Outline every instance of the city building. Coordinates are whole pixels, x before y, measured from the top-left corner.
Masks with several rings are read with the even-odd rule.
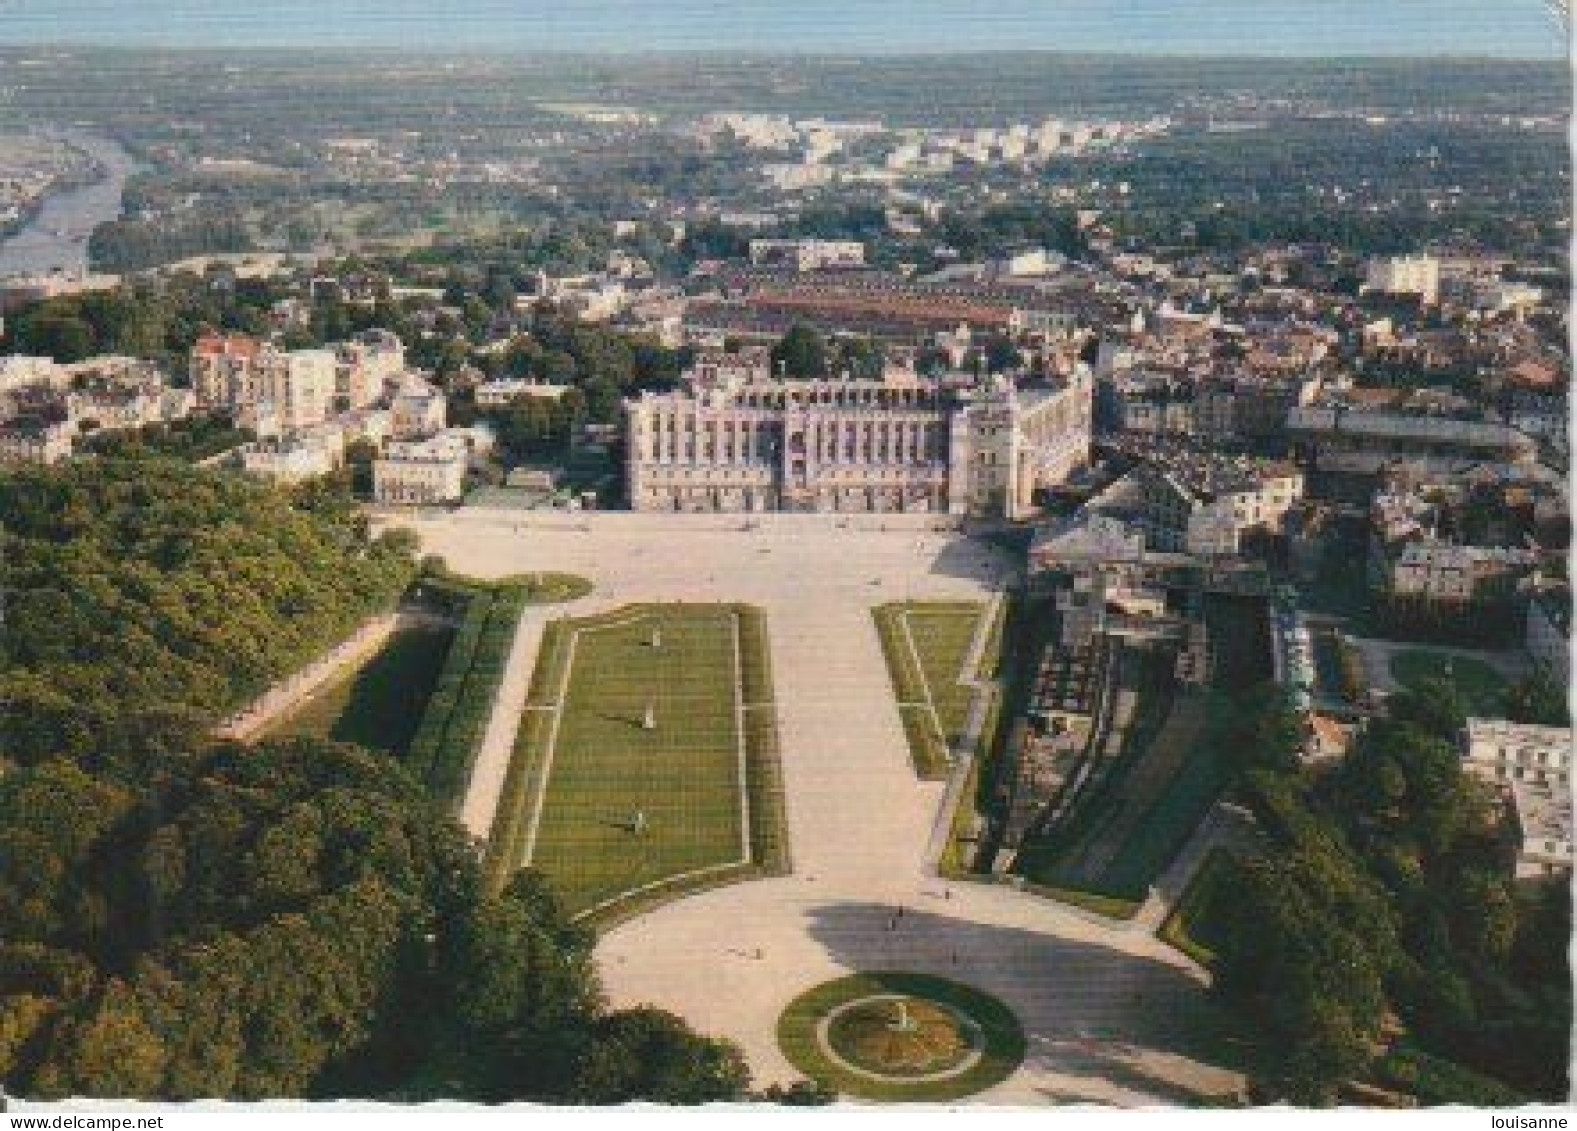
[[[344,463],[345,434],[338,426],[330,424],[299,431],[289,436],[262,440],[244,446],[239,453],[243,469],[248,473],[283,484],[292,484],[331,474]]]
[[[101,356],[62,366],[47,359],[15,357],[0,359],[0,428],[4,428],[2,463],[54,463],[71,455],[77,442],[90,434],[129,430],[183,419],[193,411],[195,399],[190,390],[173,388],[153,364],[128,357]]]
[[[772,344],[798,324],[831,335],[862,335],[910,346],[929,346],[938,335],[968,327],[973,333],[1009,336],[1032,332],[1049,338],[1070,337],[1092,312],[1080,309],[1080,296],[1059,292],[1044,294],[1032,286],[986,283],[919,281],[885,273],[844,271],[784,278],[779,271],[737,280],[724,298],[695,299],[686,308],[683,325],[692,339],[730,337]]]
[[[388,385],[396,380],[405,369],[406,362],[404,346],[398,336],[388,330],[370,329],[335,347],[336,361],[335,408],[342,412],[366,408],[377,403],[386,395]]]
[[[1143,533],[1148,550],[1210,559],[1240,556],[1249,536],[1278,537],[1284,534],[1287,516],[1303,498],[1304,477],[1291,463],[1227,456],[1207,450],[1185,449],[1151,451],[1135,469],[1090,502],[1089,511],[1125,520]]]
[[[374,465],[374,502],[386,505],[436,505],[458,501],[463,497],[471,449],[465,437],[451,432],[440,433],[413,439],[391,439]]]
[[[447,420],[447,399],[444,394],[418,373],[406,373],[391,401],[392,435],[395,439],[413,439],[429,436],[443,429]]]
[[[499,408],[523,401],[535,399],[556,401],[562,398],[573,386],[556,384],[519,378],[501,378],[484,382],[476,387],[474,393],[476,405],[481,408]]]
[[[1457,419],[1449,416],[1365,410],[1338,405],[1300,405],[1289,410],[1286,427],[1295,448],[1313,470],[1374,475],[1391,463],[1414,456],[1488,461],[1512,464],[1534,461],[1537,453],[1537,442],[1513,427],[1488,421]]]
[[[0,465],[19,464],[48,465],[64,460],[71,455],[77,432],[76,424],[69,420],[36,415],[18,416],[0,424]]]
[[[1394,556],[1387,555],[1370,564],[1376,588],[1383,598],[1400,603],[1421,602],[1437,606],[1459,606],[1509,604],[1516,594],[1518,583],[1536,570],[1541,558],[1537,551],[1523,548],[1458,545],[1427,539],[1405,543]]]
[[[811,239],[794,240],[757,239],[750,242],[749,252],[751,263],[757,266],[788,266],[801,272],[863,267],[866,261],[866,250],[864,244],[856,241],[838,241]]]
[[[0,393],[38,386],[63,386],[69,383],[69,373],[51,358],[20,355],[0,356]]]
[[[1031,513],[1037,489],[1058,485],[1089,459],[1091,379],[1085,370],[1062,382],[1021,383],[1008,378],[963,383],[895,376],[883,380],[787,381],[721,377],[716,366],[692,373],[681,391],[647,394],[626,402],[629,502],[639,511],[723,511],[903,512],[1017,518]]]
[[[405,369],[405,350],[399,338],[387,330],[373,329],[321,350],[284,350],[269,342],[243,335],[206,334],[194,345],[190,358],[191,384],[200,407],[222,409],[285,433],[318,424],[336,413],[364,409],[380,402]]]
[[[1517,836],[1515,874],[1519,879],[1570,876],[1573,862],[1571,771],[1573,732],[1568,728],[1520,724],[1498,719],[1469,718],[1462,735],[1463,769],[1498,789],[1513,813]]]
[[[1371,261],[1368,268],[1367,285],[1371,291],[1391,295],[1419,297],[1425,304],[1434,305],[1439,299],[1441,276],[1441,260],[1427,256],[1381,258]]]
[[[191,381],[199,406],[234,411],[269,406],[280,429],[287,432],[322,422],[334,412],[336,394],[341,385],[339,354],[332,350],[283,351],[272,344],[240,335],[206,335],[195,344],[190,357]]]
[[[1516,879],[1569,878],[1573,869],[1573,803],[1570,788],[1513,780],[1508,789],[1518,842],[1515,873]]]
[[[1468,718],[1464,732],[1463,746],[1464,768],[1484,780],[1498,783],[1526,781],[1538,784],[1564,787],[1570,784],[1573,735],[1571,728],[1518,723],[1500,719]]]

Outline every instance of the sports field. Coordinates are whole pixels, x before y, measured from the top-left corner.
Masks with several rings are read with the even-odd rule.
[[[781,790],[762,776],[774,773],[776,740],[759,613],[730,606],[638,606],[597,618],[556,622],[545,636],[494,831],[489,870],[496,882],[524,862],[550,877],[572,913],[601,912],[622,901],[733,878],[732,872],[761,864],[779,820],[766,797]],[[761,810],[762,830],[752,830],[752,810]]]
[[[923,778],[946,777],[950,760],[949,751],[963,738],[976,687],[963,681],[976,679],[978,672],[964,671],[984,607],[978,602],[907,602],[881,606],[873,610],[917,773]],[[994,666],[995,658],[988,646],[985,663]]]

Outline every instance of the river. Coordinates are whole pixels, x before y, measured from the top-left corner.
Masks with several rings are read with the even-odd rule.
[[[104,172],[103,178],[92,184],[49,196],[28,225],[0,244],[0,278],[38,275],[59,272],[74,276],[88,273],[88,239],[98,224],[120,218],[125,181],[137,166],[127,151],[116,142],[106,138],[69,131],[53,131],[48,134],[90,154]]]

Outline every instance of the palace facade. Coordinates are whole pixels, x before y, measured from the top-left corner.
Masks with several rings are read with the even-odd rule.
[[[761,374],[718,377],[718,367],[701,365],[675,393],[647,393],[626,403],[628,500],[635,511],[725,512],[930,513],[987,518],[1021,518],[1032,512],[1036,489],[1058,485],[1090,459],[1092,380],[1086,369],[1055,381],[1021,381],[1010,377],[921,379],[901,370],[881,380],[774,380]]]

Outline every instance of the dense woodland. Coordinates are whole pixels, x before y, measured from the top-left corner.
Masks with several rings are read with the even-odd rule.
[[[394,602],[414,574],[412,539],[397,533],[372,539],[341,496],[317,490],[294,500],[271,489],[157,458],[101,459],[0,478],[7,622],[4,644],[0,854],[0,1079],[11,1094],[163,1097],[368,1096],[611,1103],[639,1098],[688,1103],[742,1096],[747,1073],[734,1047],[695,1036],[676,1018],[652,1011],[607,1012],[590,965],[591,937],[567,923],[552,894],[527,873],[498,895],[483,892],[476,849],[440,803],[388,755],[315,740],[275,741],[248,748],[207,739],[216,718],[347,633],[359,619]],[[805,1088],[778,1098],[818,1098]]]
[[[1298,766],[1298,731],[1284,705],[1271,694],[1245,703],[1244,724],[1232,743],[1247,771],[1241,793],[1257,816],[1266,851],[1230,866],[1215,913],[1216,993],[1245,1019],[1260,1057],[1255,1071],[1266,1093],[1304,1103],[1328,1103],[1343,1080],[1395,1076],[1394,1060],[1414,1049],[1449,1067],[1457,1082],[1434,1102],[1478,1102],[1533,1097],[1554,1101],[1566,1097],[1572,998],[1566,953],[1571,927],[1570,894],[1561,883],[1515,883],[1508,878],[1504,813],[1486,786],[1463,772],[1454,743],[1467,714],[1452,684],[1424,679],[1391,699],[1389,718],[1372,722],[1345,761],[1320,772]]]

